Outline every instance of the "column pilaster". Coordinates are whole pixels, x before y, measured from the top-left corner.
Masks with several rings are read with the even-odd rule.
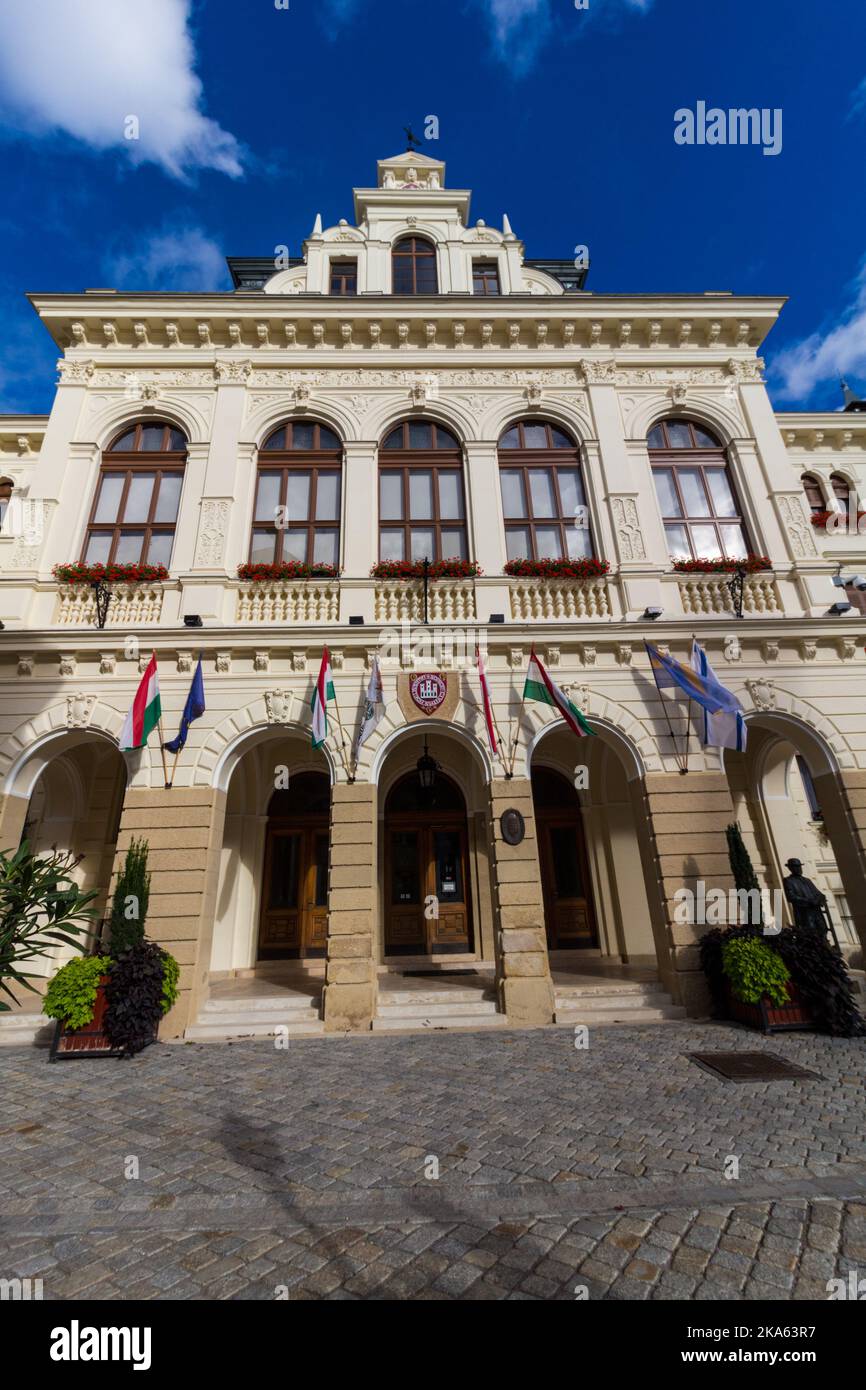
[[[492,870],[497,914],[496,939],[496,972],[500,1006],[513,1024],[540,1025],[552,1023],[554,1014],[554,994],[547,951],[542,890],[531,785],[528,779],[495,779],[490,785],[490,825]],[[518,810],[525,820],[525,836],[519,845],[509,845],[502,836],[500,817],[509,807]]]
[[[373,958],[375,883],[375,786],[368,783],[338,784],[332,787],[331,811],[328,934],[324,1015],[326,1032],[366,1031],[371,1028],[376,1006],[376,977]]]

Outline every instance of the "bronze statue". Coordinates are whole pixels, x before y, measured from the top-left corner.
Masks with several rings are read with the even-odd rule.
[[[783,887],[787,901],[792,905],[795,926],[812,929],[822,935],[826,933],[828,924],[824,912],[827,902],[826,896],[820,891],[814,883],[803,875],[802,861],[793,857],[785,863],[791,874],[783,879]]]

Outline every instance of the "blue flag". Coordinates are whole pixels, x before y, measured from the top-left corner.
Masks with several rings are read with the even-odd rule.
[[[163,746],[169,751],[176,754],[185,746],[190,724],[204,713],[206,708],[204,690],[201,656],[200,655],[181,718],[179,733],[175,738]]]
[[[714,713],[704,709],[702,717],[703,728],[702,741],[705,746],[728,748],[738,751],[745,751],[747,740],[746,722],[741,705],[734,695],[722,686],[712,669],[705,651],[697,639],[693,639],[692,658],[692,669],[709,683],[730,696],[732,706]]]
[[[656,647],[644,641],[658,689],[674,687],[679,689],[709,714],[715,714],[721,711],[736,711],[739,706],[736,697],[722,686],[711,673],[703,674],[683,665],[671,656],[662,654]]]

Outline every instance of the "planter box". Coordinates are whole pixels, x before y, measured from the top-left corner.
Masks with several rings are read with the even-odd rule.
[[[119,1050],[112,1049],[103,1027],[104,1014],[106,1006],[105,987],[108,976],[102,976],[98,985],[93,1017],[90,1023],[79,1029],[68,1029],[63,1022],[58,1020],[50,1051],[49,1062],[68,1057],[117,1057],[123,1055]]]
[[[748,1004],[736,999],[729,984],[727,988],[728,1015],[736,1021],[760,1030],[767,1034],[775,1032],[795,1030],[809,1030],[814,1027],[812,1017],[795,984],[790,981],[787,986],[789,1003],[782,1006],[773,1005],[766,996],[757,1004]]]

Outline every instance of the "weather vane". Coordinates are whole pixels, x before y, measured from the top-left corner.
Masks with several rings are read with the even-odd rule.
[[[403,127],[407,137],[407,151],[412,152],[416,146],[420,151],[421,143],[417,137],[415,137],[410,127]]]

